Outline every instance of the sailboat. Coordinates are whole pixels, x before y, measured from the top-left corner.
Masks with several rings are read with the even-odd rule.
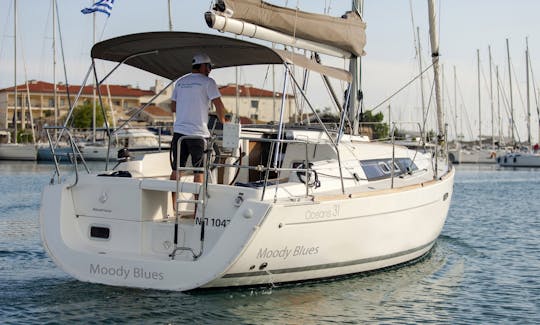
[[[129,150],[131,156],[139,155],[151,152],[158,152],[165,149],[168,153],[169,148],[169,144],[161,144],[157,135],[145,128],[126,128],[117,131],[113,142],[109,148],[108,143],[101,142],[85,143],[80,144],[80,151],[86,161],[104,161],[109,160],[114,161],[118,160],[118,151]]]
[[[492,82],[490,77],[490,98],[492,115],[491,116],[491,134],[490,138],[491,144],[484,143],[482,133],[482,116],[481,75],[480,54],[480,50],[477,48],[477,68],[478,110],[478,143],[474,145],[464,145],[463,143],[456,140],[455,146],[449,150],[450,159],[453,163],[458,164],[474,163],[477,164],[495,164],[498,158],[506,153],[505,149],[495,144],[494,124],[493,103],[493,99]],[[492,64],[491,59],[491,48],[489,56],[490,75],[491,77],[491,68]]]
[[[530,111],[530,73],[532,69],[530,66],[530,55],[528,45],[528,38],[526,42],[525,58],[526,74],[526,95],[527,117],[527,140],[528,148],[522,151],[520,150],[509,152],[502,156],[497,158],[497,162],[500,167],[529,167],[536,168],[540,167],[540,154],[538,144],[533,147],[531,138]],[[536,101],[539,124],[540,126],[540,110],[537,102]],[[540,135],[540,128],[539,133]]]
[[[34,143],[19,143],[18,139],[18,127],[17,129],[19,112],[18,107],[22,101],[18,95],[17,74],[17,1],[15,0],[14,3],[14,85],[13,90],[14,94],[13,99],[13,130],[14,137],[11,136],[11,130],[0,130],[0,160],[24,160],[33,161],[37,159],[37,149]],[[22,112],[21,113],[22,121],[21,125],[24,129],[24,108],[21,107]],[[28,107],[31,116],[31,108]],[[8,110],[6,104],[6,112]]]
[[[419,152],[391,143],[373,142],[355,130],[357,104],[348,105],[352,91],[347,91],[348,99],[341,103],[341,124],[333,130],[323,125],[289,125],[282,120],[288,84],[297,88],[316,120],[321,120],[292,71],[293,66],[352,84],[359,79],[353,62],[351,72],[324,65],[298,53],[222,35],[187,32],[148,32],[117,37],[94,44],[91,53],[92,58],[113,61],[147,71],[172,80],[190,71],[192,55],[202,52],[208,55],[217,69],[240,66],[281,65],[284,71],[280,118],[276,124],[248,126],[227,122],[208,142],[208,153],[201,170],[204,174],[204,183],[195,183],[189,173],[194,167],[174,167],[187,175],[176,181],[170,180],[169,153],[154,153],[135,159],[121,161],[111,170],[95,173],[79,172],[64,182],[58,168],[42,194],[40,220],[43,245],[55,263],[70,275],[82,281],[118,286],[182,291],[203,288],[263,285],[322,279],[386,268],[417,260],[431,250],[443,228],[453,192],[454,170],[448,162],[442,133],[432,152]],[[227,26],[243,25],[238,31],[257,32],[257,38],[307,48],[312,52],[330,53],[353,61],[363,53],[365,24],[356,8],[344,18],[329,19],[320,15],[302,13],[252,0],[234,1],[220,1],[204,16],[210,26],[225,29],[221,21],[227,20]],[[270,25],[243,16],[254,5],[258,7],[257,16],[278,15],[269,18]],[[308,29],[291,36],[291,28],[274,26],[280,20]],[[430,26],[435,27],[435,8],[430,1]],[[432,30],[432,53],[438,53],[436,32]],[[436,79],[438,55],[433,55]],[[440,132],[444,132],[442,120],[438,122]],[[178,194],[173,204],[170,192]],[[315,28],[324,35],[312,35]],[[251,28],[253,23],[267,27]]]

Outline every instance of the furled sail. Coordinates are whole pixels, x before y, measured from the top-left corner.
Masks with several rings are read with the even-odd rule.
[[[310,13],[273,5],[260,0],[217,0],[214,10],[221,12],[230,17],[281,32],[298,38],[331,45],[349,52],[357,56],[362,56],[364,53],[364,48],[366,41],[366,36],[365,31],[366,25],[358,13],[350,11],[339,17],[333,17],[325,15]]]

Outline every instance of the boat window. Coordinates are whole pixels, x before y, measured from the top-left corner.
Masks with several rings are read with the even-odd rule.
[[[398,162],[394,162],[394,172],[400,172],[401,170],[400,166],[396,163]]]
[[[390,168],[386,162],[379,162],[378,164],[384,174],[387,174],[391,172]]]
[[[368,180],[374,180],[379,179],[387,177],[386,176],[382,171],[378,164],[372,162],[366,161],[361,161],[361,166]]]
[[[373,159],[369,160],[363,160],[359,162],[366,176],[369,181],[382,179],[386,178],[390,178],[392,174],[390,166],[392,165],[392,160],[384,159]],[[402,175],[407,172],[411,172],[419,169],[414,162],[409,158],[396,158],[394,161],[394,176],[398,176]]]

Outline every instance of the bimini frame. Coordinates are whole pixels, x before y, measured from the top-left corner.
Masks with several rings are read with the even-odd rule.
[[[183,32],[150,32],[127,35],[111,39],[95,44],[91,51],[92,63],[85,77],[84,82],[68,115],[64,129],[67,129],[67,125],[80,96],[82,89],[86,84],[92,70],[95,79],[100,105],[104,111],[102,95],[100,87],[122,64],[129,65],[171,80],[164,89],[157,94],[128,120],[111,132],[106,123],[107,134],[109,138],[106,167],[108,170],[108,159],[110,151],[112,135],[121,129],[139,113],[145,109],[179,77],[191,72],[191,60],[194,55],[202,52],[207,54],[212,60],[214,68],[268,64],[283,64],[286,70],[283,93],[285,93],[289,76],[304,98],[337,151],[337,146],[340,136],[337,136],[335,141],[308,100],[298,81],[294,77],[290,67],[293,65],[350,83],[352,78],[349,72],[336,68],[322,65],[301,55],[292,52],[274,49],[262,45],[222,36],[199,33]],[[112,61],[117,63],[103,79],[98,80],[95,59]],[[278,139],[282,139],[284,102],[282,102],[278,135]],[[340,124],[340,132],[343,132],[343,124]],[[279,143],[274,150],[279,150]]]

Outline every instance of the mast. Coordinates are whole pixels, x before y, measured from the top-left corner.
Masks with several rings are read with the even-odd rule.
[[[456,138],[456,145],[458,141],[459,142],[458,121],[458,112],[457,93],[457,78],[456,67],[454,64],[453,68],[454,90],[454,116],[455,122],[454,122]]]
[[[530,151],[532,143],[531,138],[531,126],[530,121],[531,117],[530,104],[530,90],[529,79],[530,81],[529,72],[529,54],[528,41],[528,37],[526,37],[526,49],[525,53],[526,71],[526,94],[527,116],[527,129],[528,139],[527,141]]]
[[[507,53],[508,68],[509,74],[509,84],[510,90],[509,88],[510,100],[510,126],[511,140],[513,146],[515,144],[514,129],[514,119],[513,98],[511,69],[510,56],[509,45],[509,41],[507,37],[506,41]]]
[[[490,87],[490,97],[491,117],[491,130],[492,148],[496,147],[495,146],[495,139],[494,135],[495,133],[494,124],[495,120],[494,113],[493,89],[492,70],[492,59],[491,46],[488,46],[489,60],[489,67]]]
[[[349,94],[350,98],[349,103],[349,109],[348,113],[349,121],[351,121],[352,126],[351,134],[355,135],[359,135],[359,124],[362,113],[361,104],[362,99],[361,86],[361,58],[357,56],[353,55],[350,60],[349,66],[349,70],[353,77],[350,87],[351,92]],[[362,14],[362,8],[361,1],[357,0],[352,0],[352,10]]]
[[[56,73],[56,17],[56,10],[55,1],[57,0],[52,0],[52,31],[53,39],[52,41],[53,57],[53,107],[54,111],[55,125],[58,125],[58,117],[57,96]]]
[[[438,133],[440,141],[445,141],[446,137],[444,125],[444,118],[442,110],[441,99],[440,87],[439,64],[439,50],[438,37],[436,27],[436,20],[435,7],[434,0],[428,0],[430,41],[431,45],[432,58],[434,77],[434,86],[435,90]]]
[[[497,92],[497,114],[498,118],[497,120],[498,126],[498,130],[499,144],[503,143],[502,125],[502,121],[500,111],[501,106],[500,103],[500,94],[499,75],[499,69],[498,65],[494,68],[496,68],[496,72]]]
[[[60,46],[62,58],[63,67],[65,83],[67,101],[68,103],[68,108],[71,108],[71,101],[69,89],[69,84],[67,74],[66,64],[65,59],[62,34],[60,23],[58,6],[58,2],[55,0],[55,4],[57,20],[57,25],[60,42]]]
[[[169,31],[173,31],[172,15],[171,12],[171,0],[168,0],[168,11],[169,27]]]
[[[427,124],[423,121],[427,120],[424,93],[424,80],[422,70],[423,72],[423,67],[422,56],[421,47],[420,34],[419,27],[417,27],[417,53],[419,64],[419,72],[420,76],[419,81],[420,81],[420,85],[422,112],[422,127],[421,131],[425,136],[424,127]]]
[[[17,127],[17,123],[18,117],[17,119],[18,109],[18,103],[17,96],[18,98],[17,87],[17,0],[14,0],[14,116],[13,120],[14,128],[14,143],[17,143],[17,134],[18,132]]]
[[[479,49],[477,49],[477,68],[478,88],[478,101],[479,131],[479,145],[481,150],[482,144],[482,139],[481,130],[482,132],[481,124],[482,120],[481,119],[481,89],[480,84],[481,80],[480,75],[481,75],[480,70],[480,56]]]

